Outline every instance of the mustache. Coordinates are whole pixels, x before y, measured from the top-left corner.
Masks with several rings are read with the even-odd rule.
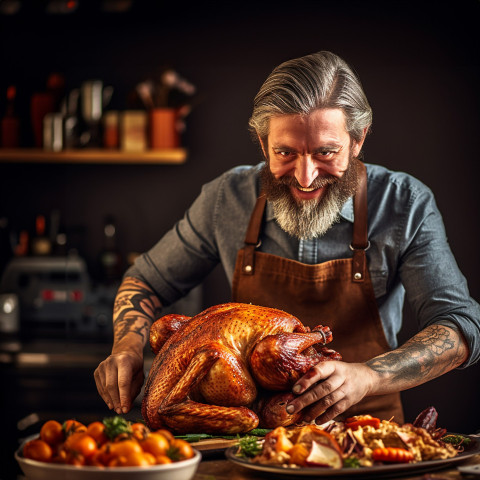
[[[333,175],[327,175],[320,177],[316,177],[313,181],[307,188],[312,188],[316,189],[326,187],[324,186],[332,185],[338,182],[339,178]],[[294,188],[302,187],[296,178],[291,176],[284,176],[276,180],[279,184],[284,185],[290,187],[296,187]]]

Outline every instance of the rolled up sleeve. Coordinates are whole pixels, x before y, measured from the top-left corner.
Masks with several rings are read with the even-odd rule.
[[[442,218],[431,191],[425,187],[414,191],[410,200],[409,211],[405,218],[400,240],[402,253],[401,257],[400,274],[406,293],[406,298],[415,313],[420,330],[434,323],[452,324],[456,325],[464,337],[469,347],[469,358],[460,368],[464,368],[477,362],[480,358],[480,308],[478,303],[471,298],[466,280],[458,266],[448,243]]]

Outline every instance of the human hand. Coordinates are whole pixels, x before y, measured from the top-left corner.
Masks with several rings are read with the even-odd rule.
[[[144,379],[143,364],[143,359],[142,355],[129,352],[127,353],[116,353],[111,355],[101,362],[94,373],[95,382],[99,393],[109,408],[115,410],[117,414],[126,413],[131,409],[133,401],[139,393],[143,384]]]
[[[338,361],[327,361],[318,363],[297,381],[292,390],[298,396],[287,405],[287,412],[291,414],[305,408],[304,421],[310,422],[316,419],[319,424],[324,423],[336,417],[361,400],[371,392],[375,378],[374,372],[364,364],[358,363],[349,363]]]

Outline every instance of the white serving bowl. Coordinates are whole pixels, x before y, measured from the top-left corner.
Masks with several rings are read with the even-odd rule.
[[[42,462],[24,458],[22,453],[25,442],[32,438],[29,438],[18,448],[14,455],[24,474],[28,480],[112,480],[121,479],[150,480],[191,480],[195,474],[202,457],[200,452],[194,449],[195,454],[192,458],[168,464],[156,465],[145,467],[105,467],[83,466],[75,466]]]

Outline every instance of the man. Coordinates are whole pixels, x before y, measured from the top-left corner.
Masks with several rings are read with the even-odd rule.
[[[428,381],[453,369],[473,364],[480,358],[480,307],[469,295],[465,279],[459,271],[446,240],[443,223],[430,190],[411,176],[360,162],[362,147],[372,122],[372,112],[358,78],[343,60],[329,52],[321,52],[283,63],[271,73],[256,96],[250,127],[265,156],[264,164],[234,168],[206,185],[183,219],[128,270],[117,294],[114,311],[114,343],[111,355],[95,370],[98,391],[109,407],[126,414],[143,383],[143,350],[151,323],[161,315],[161,309],[187,293],[221,262],[232,285],[232,300],[280,308],[299,317],[306,325],[329,324],[335,338],[331,346],[342,354],[344,361],[325,362],[314,367],[292,387],[297,396],[286,408],[290,413],[303,409],[307,419],[321,423],[361,412],[404,421],[399,392]],[[396,345],[405,294],[416,316],[420,331],[402,346]]]

